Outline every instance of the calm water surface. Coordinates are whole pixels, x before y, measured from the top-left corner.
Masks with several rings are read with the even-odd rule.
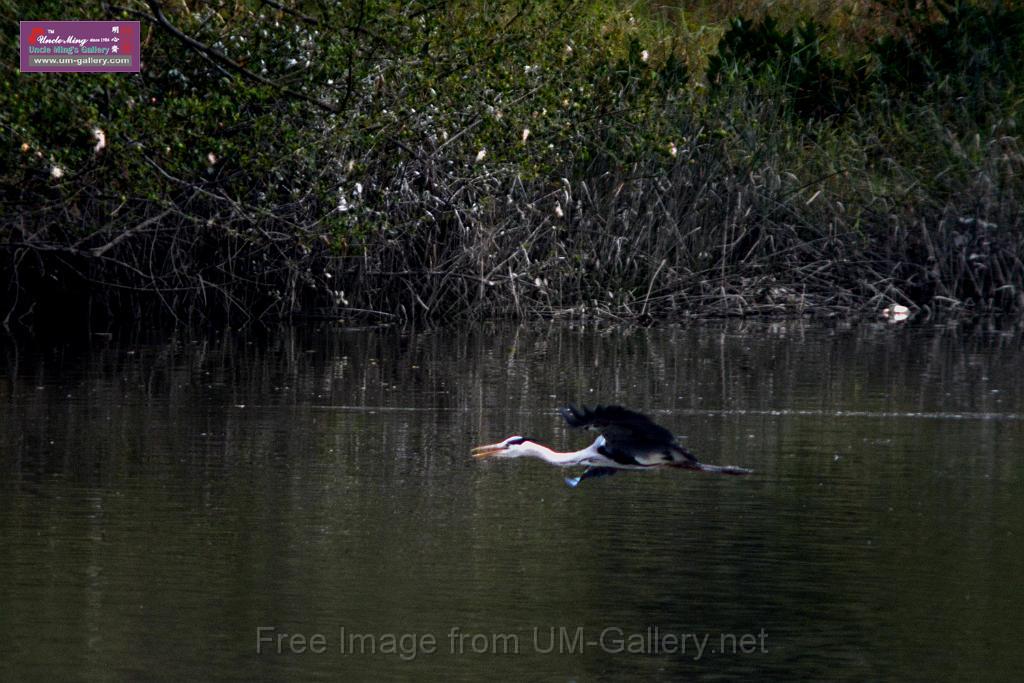
[[[144,344],[93,338],[88,345],[49,348],[5,344],[0,390],[0,679],[401,679],[476,680],[497,675],[565,682],[637,676],[653,679],[1015,679],[1024,667],[1024,445],[1024,356],[1019,332],[861,326],[845,329],[785,323],[614,331],[564,326],[504,327],[413,334],[392,330],[285,332],[265,339],[170,340]],[[622,474],[567,488],[559,471],[537,461],[472,462],[469,447],[522,433],[564,449],[583,447],[589,439],[564,428],[554,410],[568,401],[622,403],[654,414],[707,462],[751,466],[757,474],[740,479],[679,472]]]

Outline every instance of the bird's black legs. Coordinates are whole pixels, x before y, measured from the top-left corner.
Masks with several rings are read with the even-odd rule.
[[[612,475],[617,472],[616,468],[587,466],[579,477],[569,477],[565,478],[566,483],[571,487],[576,487],[585,479]]]

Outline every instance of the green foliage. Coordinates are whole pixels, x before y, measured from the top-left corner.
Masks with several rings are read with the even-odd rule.
[[[523,178],[552,175],[568,161],[610,155],[625,158],[645,154],[664,141],[649,140],[648,126],[665,102],[680,97],[688,81],[685,67],[674,53],[641,59],[657,40],[648,21],[645,34],[610,6],[581,7],[572,2],[468,4],[452,7],[381,1],[328,7],[307,21],[258,3],[162,7],[174,27],[245,69],[232,69],[189,47],[155,23],[143,22],[146,38],[142,74],[72,77],[8,74],[12,86],[0,98],[9,132],[43,156],[5,152],[13,167],[32,172],[41,184],[55,163],[67,169],[70,183],[89,169],[89,182],[119,194],[169,198],[190,184],[277,212],[297,200],[317,196],[320,210],[337,205],[355,181],[375,190],[360,197],[363,204],[383,199],[386,191],[414,181],[401,173],[429,156],[436,171],[454,177],[498,164],[512,166]],[[103,129],[110,144],[102,156],[92,154],[91,128]],[[138,17],[131,13],[100,16],[92,6],[88,18]],[[338,110],[334,115],[314,105],[319,101]],[[487,167],[474,162],[485,149]]]
[[[11,142],[0,150],[1,237],[13,243],[33,235],[40,259],[4,262],[14,287],[26,287],[25,263],[37,263],[36,282],[112,282],[126,290],[174,292],[170,308],[209,300],[212,285],[230,310],[287,314],[310,304],[341,301],[357,287],[366,306],[444,315],[506,296],[523,305],[517,278],[556,282],[566,300],[600,289],[626,309],[659,278],[670,278],[680,292],[728,291],[705,278],[751,283],[795,272],[818,256],[834,264],[869,262],[879,254],[909,263],[908,283],[940,247],[922,245],[891,227],[908,221],[956,223],[947,244],[1001,244],[995,252],[1012,265],[1015,241],[991,238],[991,224],[1019,231],[1019,153],[1015,141],[1023,58],[1021,12],[1008,4],[939,3],[937,13],[914,9],[891,36],[836,47],[835,28],[813,20],[735,19],[721,35],[705,73],[693,78],[692,25],[609,1],[578,3],[567,0],[443,3],[374,0],[358,3],[290,3],[286,12],[260,2],[161,4],[169,30],[144,2],[131,5],[139,13],[80,1],[53,13],[83,17],[143,19],[145,66],[139,75],[38,75],[0,66],[0,127]],[[913,296],[1016,296],[1009,275],[963,289],[920,286]],[[851,265],[834,266],[833,283],[864,279]],[[96,151],[93,129],[103,130],[107,148]],[[197,50],[179,40],[176,30],[207,47]],[[975,271],[948,267],[956,282]],[[813,253],[801,244],[829,245]]]
[[[858,69],[846,67],[822,50],[824,27],[813,20],[804,21],[795,27],[782,31],[774,18],[768,16],[758,21],[736,18],[719,43],[718,52],[709,59],[707,78],[716,87],[737,80],[767,83],[779,86],[786,97],[792,100],[795,112],[805,118],[823,118],[844,113],[853,103],[859,89],[861,75]]]
[[[905,17],[906,30],[882,38],[870,47],[877,61],[876,76],[878,82],[897,98],[920,97],[931,91],[938,98],[967,98],[969,107],[986,110],[1009,88],[1018,87],[1024,74],[1024,9],[999,2],[978,5],[960,0],[933,3],[938,16],[929,15],[927,6],[910,6]]]
[[[762,88],[778,88],[792,104],[794,112],[805,120],[840,115],[857,108],[867,110],[881,102],[889,107],[918,106],[927,95],[931,105],[943,110],[951,100],[954,107],[972,110],[977,117],[1001,105],[1004,94],[1018,87],[1024,74],[1024,9],[998,1],[981,4],[960,0],[902,4],[891,0],[888,4],[898,6],[899,27],[840,59],[824,49],[829,37],[828,27],[809,19],[784,30],[770,14],[758,20],[735,18],[717,46],[717,52],[708,59],[707,80],[718,89],[730,83],[758,84]]]

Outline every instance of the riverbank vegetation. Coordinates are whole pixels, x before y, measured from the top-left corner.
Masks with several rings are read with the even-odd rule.
[[[786,4],[785,10],[767,12],[754,2],[460,2],[186,2],[126,0],[122,2],[34,3],[1,12],[7,54],[15,54],[16,19],[35,17],[141,20],[144,67],[139,74],[20,74],[10,58],[0,69],[0,281],[5,325],[88,317],[243,322],[297,317],[410,321],[516,316],[660,319],[700,315],[858,315],[900,303],[923,315],[1019,314],[1024,308],[1024,154],[1020,118],[1024,102],[1024,9],[1003,0],[855,1]]]

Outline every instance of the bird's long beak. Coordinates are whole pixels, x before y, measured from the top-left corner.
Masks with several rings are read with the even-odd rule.
[[[484,459],[495,455],[505,448],[501,444],[493,444],[489,445],[484,445],[473,448],[471,452],[473,457],[477,459]]]

